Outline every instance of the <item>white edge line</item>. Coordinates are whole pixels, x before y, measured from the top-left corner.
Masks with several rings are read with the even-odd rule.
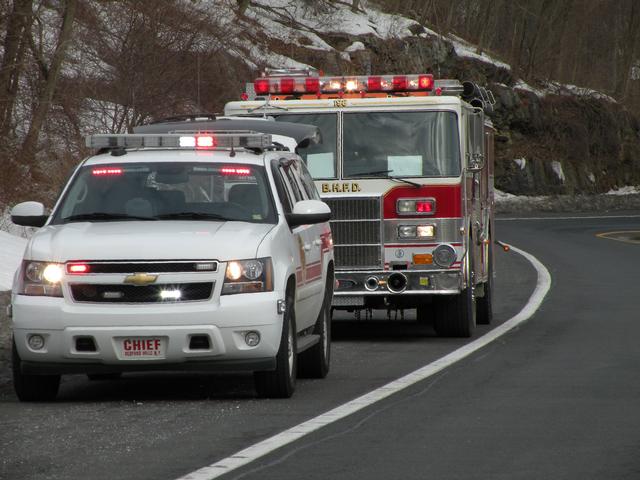
[[[552,216],[546,217],[497,217],[494,219],[497,221],[517,221],[540,220],[574,220],[597,219],[619,219],[640,218],[640,215],[605,215],[603,216],[572,216],[556,217]]]
[[[417,370],[342,405],[253,445],[215,463],[192,472],[175,480],[211,480],[250,463],[325,426],[344,418],[417,383],[426,379],[477,351],[530,318],[541,305],[551,286],[551,277],[547,268],[532,255],[510,245],[511,250],[525,257],[537,271],[537,284],[525,307],[513,317],[481,337]]]

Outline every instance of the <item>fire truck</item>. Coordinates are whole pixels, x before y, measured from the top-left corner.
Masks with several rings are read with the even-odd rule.
[[[430,74],[349,76],[323,76],[312,70],[269,70],[247,87],[241,101],[230,101],[225,107],[226,117],[259,116],[277,121],[298,122],[318,126],[323,136],[322,143],[299,147],[298,152],[303,158],[322,198],[331,208],[336,282],[332,308],[370,315],[376,309],[396,310],[415,309],[418,322],[432,324],[438,336],[470,337],[477,324],[488,324],[492,320],[494,212],[493,128],[485,113],[496,103],[491,92],[473,83],[436,79]]]

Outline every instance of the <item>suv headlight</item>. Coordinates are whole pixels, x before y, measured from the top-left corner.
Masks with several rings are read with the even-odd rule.
[[[19,294],[34,296],[43,296],[62,297],[61,281],[64,275],[64,268],[63,264],[35,261],[23,261],[20,278],[20,283],[18,291]]]
[[[259,258],[261,259],[236,260],[227,262],[225,277],[222,289],[222,295],[271,291],[273,290],[272,265],[270,258]]]

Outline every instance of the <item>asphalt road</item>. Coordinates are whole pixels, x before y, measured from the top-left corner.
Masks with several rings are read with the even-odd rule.
[[[227,478],[413,478],[418,479],[537,478],[640,478],[640,350],[637,346],[640,333],[635,304],[640,292],[633,267],[640,259],[639,245],[595,236],[597,232],[639,230],[640,218],[584,219],[571,220],[555,219],[498,222],[498,237],[537,256],[551,271],[554,286],[539,312],[528,322],[470,357],[432,377],[229,474]],[[90,382],[81,376],[66,377],[56,404],[19,404],[9,388],[0,388],[0,479],[173,479],[211,463],[394,380],[460,347],[466,340],[436,338],[428,327],[421,327],[408,320],[341,321],[334,323],[332,371],[327,379],[300,381],[294,398],[287,400],[257,400],[249,376],[173,375],[128,375],[117,381]],[[536,273],[518,254],[497,252],[496,326],[521,310],[535,286]],[[480,327],[475,337],[483,335],[490,327]]]

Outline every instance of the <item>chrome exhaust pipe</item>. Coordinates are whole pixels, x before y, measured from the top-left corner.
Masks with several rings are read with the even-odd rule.
[[[388,276],[387,284],[387,288],[393,293],[399,293],[405,290],[407,286],[408,280],[407,282],[407,278],[403,273],[395,272]]]
[[[377,277],[373,276],[371,276],[366,279],[364,284],[365,288],[369,291],[373,291],[377,290],[379,285],[379,281]]]

